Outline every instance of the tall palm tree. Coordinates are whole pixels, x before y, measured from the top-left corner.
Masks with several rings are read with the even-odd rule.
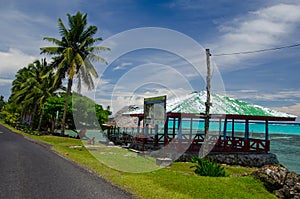
[[[39,108],[40,121],[39,119],[38,130],[39,130],[41,126],[41,122],[43,114],[42,109],[47,98],[54,95],[55,91],[60,88],[60,85],[54,83],[54,74],[51,67],[47,64],[46,59],[42,59],[41,61],[37,60],[25,67],[21,69],[17,72],[16,77],[12,84],[12,93],[10,99],[16,103],[23,105],[23,116],[29,113],[32,122],[33,118]]]
[[[104,50],[109,50],[108,48],[100,46],[94,46],[95,43],[102,40],[102,38],[96,38],[92,37],[97,33],[97,26],[87,26],[87,14],[83,14],[78,12],[73,16],[67,13],[69,28],[67,28],[59,17],[58,21],[59,31],[61,39],[46,37],[43,39],[56,45],[57,46],[45,47],[41,48],[41,54],[48,54],[54,56],[53,59],[56,66],[56,78],[58,81],[62,81],[61,78],[68,78],[68,81],[66,95],[66,99],[62,121],[62,127],[61,132],[63,136],[65,129],[65,123],[68,104],[69,98],[71,91],[73,83],[74,78],[78,78],[78,90],[80,93],[81,85],[82,80],[88,87],[88,89],[94,89],[93,77],[96,78],[98,77],[97,73],[93,65],[92,66],[92,61],[100,61],[106,63],[106,61],[101,57],[96,54]]]
[[[15,79],[12,83],[12,92],[10,97],[10,101],[17,103],[15,104],[19,104],[22,106],[21,119],[22,120],[24,120],[26,115],[28,115],[33,106],[34,102],[33,100],[28,100],[29,97],[28,94],[32,93],[33,88],[35,80],[32,79],[33,74],[32,71],[29,66],[23,68],[18,71],[15,77]]]

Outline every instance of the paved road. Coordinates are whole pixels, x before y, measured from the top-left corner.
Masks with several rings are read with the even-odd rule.
[[[101,178],[83,169],[71,162],[66,160],[52,152],[48,149],[37,144],[30,142],[21,135],[13,133],[4,127],[0,125],[0,198],[13,199],[25,198],[36,199],[34,198],[43,199],[52,198],[57,199],[61,198],[65,199],[88,198],[114,198],[132,198],[131,195],[113,186]]]

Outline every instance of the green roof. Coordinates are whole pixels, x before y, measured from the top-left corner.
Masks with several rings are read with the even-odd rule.
[[[258,116],[276,117],[289,118],[296,118],[297,116],[281,112],[268,108],[257,105],[251,104],[244,101],[234,99],[226,96],[222,96],[217,94],[211,94],[211,101],[212,105],[210,109],[210,114],[218,114],[235,115]],[[206,91],[201,91],[199,92],[194,92],[188,95],[172,99],[167,99],[166,112],[169,113],[195,114],[205,114]],[[127,112],[126,114],[143,114],[143,107],[135,110]]]

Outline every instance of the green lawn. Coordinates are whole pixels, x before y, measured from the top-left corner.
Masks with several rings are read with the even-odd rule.
[[[126,150],[112,147],[108,148],[103,146],[98,146],[91,151],[94,156],[85,148],[80,140],[69,138],[65,138],[53,136],[43,136],[25,135],[29,137],[52,145],[52,149],[56,151],[71,160],[88,169],[93,171],[104,178],[108,180],[113,184],[121,188],[130,192],[135,196],[139,198],[228,198],[276,198],[275,195],[269,193],[259,181],[250,176],[243,176],[247,173],[251,173],[253,169],[242,167],[225,166],[225,169],[230,177],[204,177],[195,175],[193,171],[190,167],[193,163],[173,163],[171,167],[160,169],[155,168],[154,159],[147,159],[140,157],[134,157],[135,154]],[[132,164],[138,167],[149,166],[152,172],[141,173],[123,172],[116,169],[125,166],[129,167],[124,169],[129,171],[133,168]],[[69,146],[78,146],[73,148]]]

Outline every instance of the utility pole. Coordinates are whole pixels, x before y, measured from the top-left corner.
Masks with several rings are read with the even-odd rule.
[[[208,138],[209,128],[210,110],[211,103],[210,100],[210,86],[211,88],[210,82],[211,78],[210,63],[210,55],[211,57],[210,50],[208,49],[206,49],[206,55],[207,69],[206,86],[207,97],[205,105],[206,106],[205,117],[205,134],[206,138]]]
[[[210,82],[211,78],[210,63],[210,55],[211,57],[210,50],[208,49],[206,49],[206,55],[207,69],[206,86],[206,92],[207,98],[205,104],[206,109],[205,114],[205,139],[203,145],[202,152],[201,156],[204,158],[209,152],[209,128],[210,112],[210,108],[211,104],[210,99]]]

